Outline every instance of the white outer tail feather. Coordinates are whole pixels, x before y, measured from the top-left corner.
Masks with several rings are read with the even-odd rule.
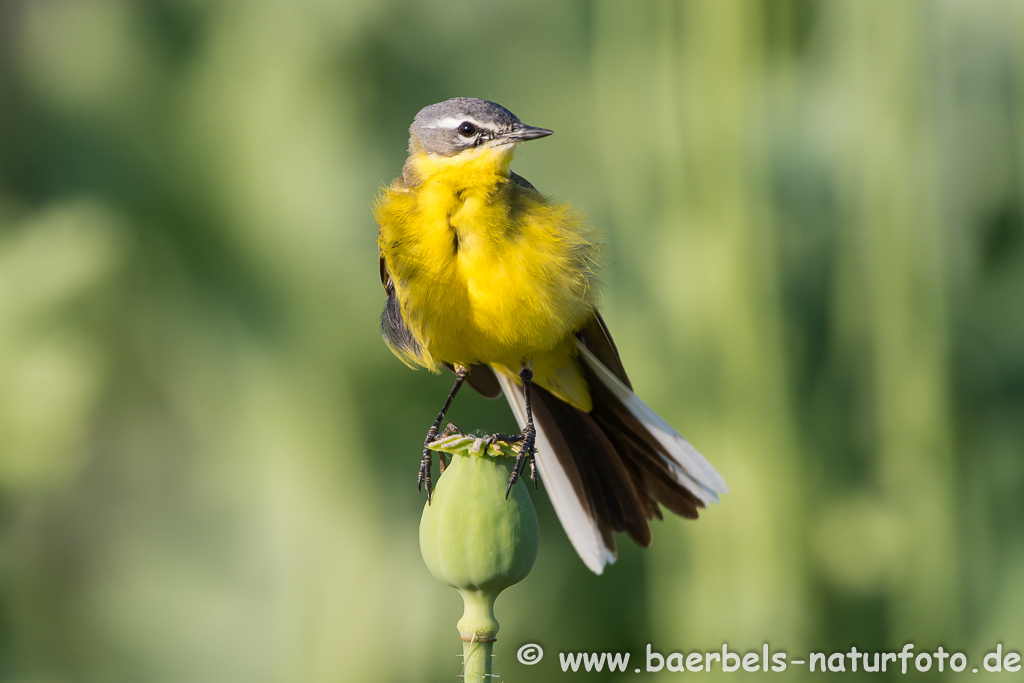
[[[578,340],[577,345],[579,357],[594,373],[648,429],[672,458],[666,459],[675,480],[705,504],[720,502],[718,493],[728,493],[728,488],[723,478],[703,456],[664,420],[641,400]],[[575,493],[572,484],[539,424],[535,422],[537,464],[556,513],[571,543],[587,567],[596,574],[601,574],[606,564],[613,563],[617,557],[616,552],[604,544],[598,526]],[[525,398],[512,379],[495,372],[521,429],[526,425]]]
[[[635,416],[643,423],[671,457],[668,461],[677,482],[706,504],[720,502],[718,493],[728,493],[728,488],[723,478],[705,458],[685,439],[629,389],[621,380],[613,374],[581,343],[577,342],[578,355],[612,391]]]

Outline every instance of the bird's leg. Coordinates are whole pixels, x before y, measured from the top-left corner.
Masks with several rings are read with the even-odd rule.
[[[531,478],[537,487],[537,481],[535,455],[535,446],[536,432],[533,421],[530,393],[533,374],[531,365],[524,363],[520,371],[520,376],[523,385],[527,423],[518,437],[513,440],[522,442],[522,443],[511,473],[508,487],[506,493],[506,500],[510,493],[512,486],[516,483],[525,460],[529,460],[531,472]]]
[[[455,396],[464,382],[469,370],[466,366],[455,365],[456,380],[441,410],[429,431],[424,442],[424,447],[419,470],[417,487],[418,491],[425,486],[428,504],[431,497],[431,474],[432,460],[429,445],[437,439],[440,426]],[[444,457],[440,456],[440,469],[442,473],[445,468]],[[450,429],[455,425],[449,425]],[[448,428],[444,431],[448,434]]]

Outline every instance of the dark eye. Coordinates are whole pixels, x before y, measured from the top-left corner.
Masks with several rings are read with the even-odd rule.
[[[470,137],[474,135],[477,131],[476,126],[471,123],[467,121],[460,124],[457,130],[461,136],[466,137]]]

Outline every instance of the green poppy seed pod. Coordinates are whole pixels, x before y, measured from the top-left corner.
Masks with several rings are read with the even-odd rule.
[[[536,513],[525,484],[513,486],[506,501],[506,492],[515,458],[511,447],[499,442],[484,452],[484,440],[458,435],[436,441],[431,448],[452,454],[451,461],[440,478],[429,504],[425,505],[419,531],[421,553],[428,568],[437,579],[458,590],[464,599],[464,614],[457,627],[465,644],[464,676],[472,681],[471,670],[484,666],[490,672],[490,648],[499,628],[493,612],[494,601],[501,591],[525,578],[533,566],[538,553],[539,531]]]

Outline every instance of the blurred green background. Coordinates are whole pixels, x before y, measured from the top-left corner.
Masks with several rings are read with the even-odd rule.
[[[498,600],[497,668],[510,680],[559,680],[558,651],[684,651],[708,649],[808,650],[964,650],[975,665],[994,644],[1024,648],[1024,2],[619,2],[319,0],[249,2],[200,0],[6,0],[0,4],[0,680],[21,682],[204,681],[437,681],[457,675],[459,598],[429,576],[418,555],[415,479],[420,443],[451,382],[401,365],[379,339],[380,287],[370,199],[401,170],[410,121],[421,106],[459,95],[490,98],[557,135],[522,148],[514,168],[545,192],[583,208],[611,242],[604,311],[638,392],[715,463],[733,492],[695,524],[672,519],[656,525],[651,550],[622,542],[619,562],[597,578],[577,559],[541,491],[542,552],[532,576]],[[509,408],[465,392],[450,417],[466,428],[513,429]],[[542,643],[548,657],[530,669],[514,660],[517,647]]]

